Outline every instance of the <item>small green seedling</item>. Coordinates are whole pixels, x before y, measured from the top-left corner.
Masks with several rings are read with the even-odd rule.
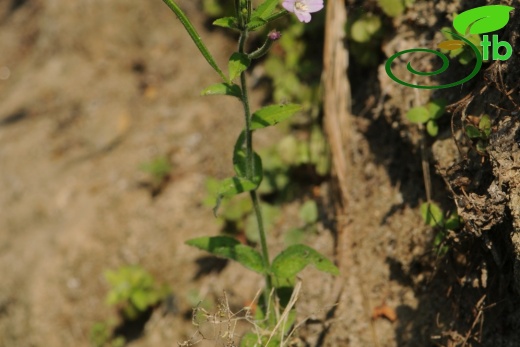
[[[108,321],[96,322],[92,327],[90,333],[90,340],[91,344],[95,347],[121,347],[125,346],[126,342],[124,337],[120,336],[114,337],[113,335],[113,331],[116,325],[115,320],[106,320]]]
[[[377,15],[368,13],[355,13],[349,21],[347,21],[346,32],[349,39],[349,49],[357,62],[364,66],[374,66],[378,64],[378,54],[383,36],[383,26],[381,18]]]
[[[489,143],[489,137],[491,133],[491,122],[490,117],[486,114],[481,117],[478,123],[478,127],[472,124],[466,125],[465,130],[466,135],[471,139],[477,140],[476,147],[477,151],[482,154],[485,154]]]
[[[436,204],[432,202],[425,202],[420,207],[421,216],[426,224],[438,230],[433,243],[434,248],[437,250],[437,254],[440,256],[444,255],[449,249],[445,242],[449,230],[456,230],[460,228],[461,223],[460,218],[456,212],[453,212],[447,219],[441,208]]]
[[[167,157],[163,156],[156,157],[152,161],[141,164],[139,168],[143,171],[151,175],[155,182],[161,182],[171,173],[172,167]]]
[[[166,286],[158,284],[150,274],[142,268],[138,266],[125,266],[115,271],[107,271],[103,274],[111,287],[111,289],[107,296],[106,301],[109,305],[113,305],[117,306],[125,319],[133,320],[139,317],[139,315],[158,304],[170,293],[170,289]]]
[[[439,128],[438,127],[437,121],[445,112],[446,101],[442,99],[437,99],[430,102],[425,106],[421,106],[415,107],[411,109],[407,112],[406,117],[412,122],[418,124],[426,124],[426,130],[430,136],[435,137],[438,133]]]

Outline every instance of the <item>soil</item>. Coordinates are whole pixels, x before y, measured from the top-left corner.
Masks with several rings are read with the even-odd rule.
[[[219,81],[175,17],[162,1],[101,0],[69,1],[11,0],[0,3],[0,298],[0,346],[90,346],[90,332],[96,322],[112,319],[120,323],[117,311],[104,300],[110,288],[103,273],[127,264],[139,264],[173,292],[137,326],[125,326],[129,346],[173,346],[190,338],[197,329],[191,322],[191,312],[202,300],[210,311],[225,292],[233,313],[249,304],[263,285],[262,278],[234,263],[220,262],[184,244],[189,238],[220,234],[212,209],[204,205],[207,177],[224,178],[232,175],[231,150],[242,128],[241,105],[230,97],[200,97],[200,90]],[[348,77],[352,86],[352,124],[349,154],[349,216],[339,216],[334,203],[338,193],[333,179],[311,184],[312,196],[319,201],[321,222],[318,232],[304,241],[340,264],[342,257],[348,257],[350,266],[337,279],[308,267],[303,273],[298,309],[299,327],[293,341],[295,346],[519,346],[520,243],[515,232],[519,227],[518,85],[520,57],[515,53],[509,62],[487,62],[479,75],[462,87],[433,93],[448,100],[450,115],[440,120],[441,132],[435,139],[425,136],[404,117],[410,107],[428,102],[432,92],[414,92],[389,80],[382,67],[364,69],[351,60]],[[402,16],[394,19],[395,33],[389,33],[381,48],[385,57],[409,47],[421,47],[452,21],[451,13],[487,3],[480,1],[419,1]],[[424,224],[418,207],[426,200],[421,159],[421,139],[432,151],[430,160],[432,197],[447,212],[456,211],[466,220],[463,228],[447,236],[448,253],[439,256],[432,243],[438,231]],[[178,1],[194,23],[219,65],[224,67],[235,48],[234,39],[208,27],[199,1]],[[469,115],[490,114],[495,133],[490,137],[488,155],[482,155],[460,130]],[[302,199],[286,205],[268,242],[273,255],[283,248],[283,231],[293,227]],[[173,168],[158,192],[152,192],[153,181],[139,167],[159,156],[165,156]],[[520,52],[519,32],[520,12],[514,11],[510,25],[499,35],[513,44],[513,52]],[[336,222],[344,217],[349,219],[349,253],[338,253]],[[280,137],[278,129],[255,134],[256,145],[264,148]],[[252,104],[255,109],[268,97],[263,90],[252,90]],[[209,339],[198,345],[224,345]],[[351,0],[349,10],[365,6]]]

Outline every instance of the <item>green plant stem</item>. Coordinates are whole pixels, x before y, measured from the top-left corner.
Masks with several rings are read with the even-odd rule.
[[[259,231],[264,267],[269,270],[270,267],[269,254],[267,245],[266,236],[263,223],[263,219],[259,202],[256,190],[254,190],[249,193],[253,202],[254,211],[257,218],[257,222]],[[270,273],[266,273],[266,292],[268,296],[272,288],[272,283]]]
[[[248,95],[246,75],[245,71],[240,74],[242,94],[242,101],[244,108],[246,143],[246,177],[252,181],[254,169],[252,132],[251,127],[251,115]],[[252,201],[257,222],[260,239],[264,267],[267,272],[265,276],[266,286],[264,293],[266,306],[269,302],[269,298],[272,287],[271,277],[269,272],[270,266],[269,254],[267,244],[266,237],[261,210],[256,190],[252,190],[250,194]],[[245,53],[244,49],[248,34],[247,28],[240,32],[239,45],[238,49],[240,53]]]
[[[242,93],[242,101],[244,109],[245,124],[246,142],[246,176],[249,180],[253,179],[254,166],[253,155],[253,151],[252,149],[253,145],[252,141],[251,120],[251,115],[248,94],[246,75],[245,71],[240,74],[241,87]],[[239,40],[239,48],[238,46],[239,53],[245,53],[244,50],[245,43],[247,39],[248,33],[247,29],[244,29],[241,33]]]

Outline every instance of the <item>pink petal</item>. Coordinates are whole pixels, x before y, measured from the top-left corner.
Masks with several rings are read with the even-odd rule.
[[[300,21],[301,22],[307,23],[310,22],[311,18],[311,16],[308,12],[300,11],[296,11],[293,13],[295,13],[297,17]]]
[[[284,0],[284,3],[283,1],[282,5],[286,10],[290,12],[294,12],[294,5],[296,0]]]
[[[315,12],[319,11],[324,8],[323,0],[308,0],[305,2],[308,8],[308,12],[312,13]]]

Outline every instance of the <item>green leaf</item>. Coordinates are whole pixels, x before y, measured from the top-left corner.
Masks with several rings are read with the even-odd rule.
[[[469,29],[469,34],[482,34],[492,32],[503,28],[508,22],[510,18],[509,14],[514,8],[509,6],[499,5],[489,5],[485,6],[477,7],[463,12],[454,19],[453,26],[461,35],[466,35]]]
[[[443,213],[439,206],[434,203],[430,203],[426,202],[420,206],[420,211],[423,219],[427,225],[434,227],[439,226],[443,226],[444,222],[444,218]]]
[[[426,106],[429,112],[430,118],[431,119],[435,119],[433,120],[440,118],[445,112],[445,108],[447,103],[446,100],[442,99],[435,99],[428,103]]]
[[[236,97],[240,99],[242,96],[241,89],[238,85],[234,84],[222,83],[217,83],[219,84],[214,84],[204,89],[201,93],[201,95],[205,96],[212,95],[225,95],[232,96]]]
[[[448,27],[442,27],[441,30],[442,35],[448,40],[455,40],[455,37],[451,34],[452,29]]]
[[[482,154],[486,152],[487,148],[487,143],[482,140],[479,140],[476,145],[476,148],[478,152],[482,153]]]
[[[260,182],[254,182],[242,177],[238,177],[234,177],[228,178],[221,181],[219,190],[218,194],[218,198],[229,197],[239,194],[243,192],[254,190],[258,186]]]
[[[246,333],[242,338],[240,342],[240,347],[278,347],[281,345],[280,343],[280,339],[277,335],[272,338],[267,345],[268,337],[269,336],[265,336],[259,337],[257,334],[253,333]]]
[[[274,125],[288,118],[301,109],[301,105],[291,104],[286,104],[282,105],[273,105],[264,107],[254,113],[251,120],[251,130],[259,129]]]
[[[338,275],[340,270],[328,259],[312,248],[305,245],[299,245],[294,245],[289,247],[279,254],[272,262],[271,270],[278,281],[277,286],[292,285],[294,282],[296,275],[304,269],[308,265],[314,265],[319,271],[330,273],[334,275]]]
[[[257,19],[255,18],[267,19],[274,11],[279,1],[277,0],[265,0],[258,8],[253,11],[252,16],[252,20]]]
[[[315,200],[309,200],[304,203],[300,209],[299,214],[300,219],[306,224],[312,224],[317,222],[318,218],[318,207]]]
[[[403,0],[378,0],[379,5],[381,8],[388,16],[395,17],[403,13],[405,9],[405,6]]]
[[[213,209],[214,215],[217,216],[217,213],[223,198],[228,198],[239,194],[244,192],[251,191],[257,189],[260,184],[262,180],[262,172],[261,161],[258,161],[254,168],[256,170],[253,174],[254,181],[248,179],[243,177],[236,177],[236,176],[225,179],[220,182],[215,205]],[[257,159],[260,160],[259,156]]]
[[[437,122],[431,119],[427,122],[426,127],[426,129],[429,135],[433,137],[437,136],[439,130]]]
[[[461,223],[461,219],[460,218],[456,212],[453,212],[446,221],[445,226],[446,229],[451,230],[456,230],[460,227]]]
[[[472,125],[467,125],[465,128],[466,135],[470,138],[472,139],[481,137],[481,133],[479,129],[476,127]]]
[[[213,25],[226,28],[233,29],[238,29],[237,25],[236,18],[232,17],[224,17],[218,19],[213,22]]]
[[[274,13],[264,18],[256,17],[257,18],[252,18],[250,22],[246,25],[249,31],[254,31],[263,26],[266,25],[271,22],[282,17],[287,14],[288,14],[288,11],[284,9],[284,10]]]
[[[139,290],[135,292],[131,295],[131,300],[135,307],[140,311],[145,311],[151,304],[155,304],[155,302],[151,302],[150,298],[150,294],[142,291],[143,290]]]
[[[350,29],[350,37],[355,41],[361,43],[365,43],[371,41],[380,33],[382,25],[380,17],[372,15],[362,15],[359,19],[355,21]]]
[[[214,255],[234,260],[249,269],[261,274],[265,273],[262,257],[257,251],[250,247],[242,244],[237,240],[231,237],[221,236],[217,236],[215,237],[202,237],[193,239],[186,241],[187,245],[193,246],[206,251]]]
[[[250,22],[247,24],[247,28],[251,31],[253,31],[260,27],[261,27],[267,24],[268,22],[265,20],[261,18],[252,18]]]
[[[407,112],[406,116],[410,121],[414,123],[421,124],[426,123],[430,118],[430,114],[427,108],[422,106],[418,106],[420,107],[415,107],[411,109]]]
[[[156,158],[149,162],[141,164],[139,167],[141,170],[150,174],[157,180],[163,180],[169,174],[172,169],[172,165],[166,156],[161,156]]]
[[[484,114],[479,122],[479,128],[485,136],[485,138],[488,138],[491,132],[491,121],[489,115],[485,114],[485,116]]]
[[[224,74],[217,64],[213,57],[202,41],[199,35],[194,27],[184,13],[176,3],[172,0],[162,0],[177,16],[179,20],[183,25],[197,47],[211,67],[219,74],[224,81],[229,82],[228,78]]]
[[[250,332],[245,334],[242,338],[240,342],[240,347],[260,347],[261,345],[261,339],[255,334]]]
[[[229,75],[229,79],[232,81],[248,68],[250,64],[250,60],[246,54],[236,52],[234,53],[233,53],[229,60],[228,65]]]

